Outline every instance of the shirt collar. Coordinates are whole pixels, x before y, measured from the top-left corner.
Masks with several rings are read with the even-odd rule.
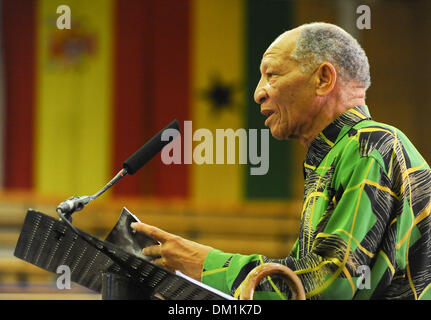
[[[310,169],[314,171],[319,165],[324,158],[334,146],[350,129],[352,127],[361,121],[371,119],[371,118],[367,105],[359,105],[347,111],[341,115],[323,130],[311,143],[304,162],[304,176],[306,175],[306,171]]]

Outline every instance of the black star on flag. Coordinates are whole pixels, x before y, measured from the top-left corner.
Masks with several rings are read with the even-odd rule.
[[[219,76],[213,76],[210,82],[210,85],[208,89],[204,90],[203,95],[204,99],[209,102],[213,111],[218,112],[222,111],[226,109],[234,109],[234,97],[235,89],[234,85],[229,84],[221,80]]]

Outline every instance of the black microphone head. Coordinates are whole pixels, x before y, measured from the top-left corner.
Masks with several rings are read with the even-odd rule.
[[[180,130],[178,121],[174,120],[167,126],[159,132],[153,137],[144,145],[133,154],[123,163],[123,167],[127,172],[128,174],[132,175],[136,172],[145,164],[150,160],[158,153],[168,144],[176,137],[180,134]],[[166,139],[162,140],[162,136],[163,132],[168,129],[173,129],[170,135],[170,139]],[[177,133],[175,135],[175,129]]]

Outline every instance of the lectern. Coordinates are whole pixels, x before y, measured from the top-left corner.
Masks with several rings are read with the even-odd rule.
[[[174,273],[151,262],[149,258],[141,254],[141,249],[156,241],[135,231],[129,227],[131,222],[136,221],[136,217],[124,208],[116,224],[105,240],[101,240],[82,230],[71,226],[60,219],[55,218],[33,209],[28,209],[14,253],[15,256],[54,274],[59,266],[66,266],[70,268],[71,281],[102,294],[102,299],[133,299],[156,300],[214,300],[233,299],[232,297],[179,273]]]

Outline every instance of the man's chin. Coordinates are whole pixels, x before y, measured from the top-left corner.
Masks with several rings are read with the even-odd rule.
[[[272,136],[277,140],[284,140],[284,138],[280,131],[278,127],[270,126],[270,131]]]
[[[291,139],[287,136],[286,131],[287,133],[287,127],[283,126],[281,127],[278,125],[270,125],[269,128],[272,136],[277,140],[287,140]]]

